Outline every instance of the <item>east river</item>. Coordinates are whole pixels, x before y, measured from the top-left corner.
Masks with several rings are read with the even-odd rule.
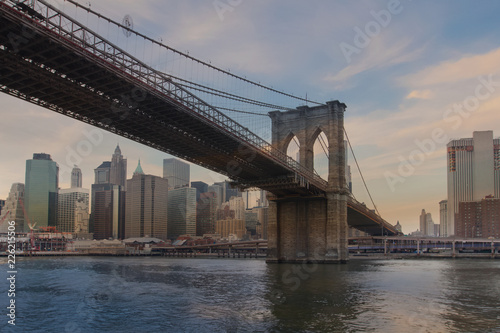
[[[49,257],[43,258],[17,258],[15,289],[15,326],[8,324],[9,286],[7,264],[1,264],[0,305],[3,310],[0,328],[3,332],[285,332],[500,332],[500,260],[463,259],[351,260],[347,265],[285,265],[267,264],[261,259],[211,259],[140,257]]]

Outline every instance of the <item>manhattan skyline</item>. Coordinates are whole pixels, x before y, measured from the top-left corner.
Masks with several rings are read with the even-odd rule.
[[[500,135],[500,130],[494,126],[500,123],[500,70],[497,65],[500,54],[500,47],[496,36],[500,23],[495,17],[500,5],[492,0],[478,3],[445,1],[437,4],[427,1],[325,2],[310,3],[277,1],[272,3],[242,1],[223,10],[214,6],[212,1],[201,4],[191,1],[150,2],[146,5],[130,1],[110,1],[92,2],[93,9],[119,21],[127,14],[132,16],[136,30],[180,50],[189,50],[191,55],[268,85],[322,102],[334,99],[347,104],[345,126],[364,175],[381,215],[393,225],[399,220],[405,233],[417,230],[419,212],[424,209],[438,221],[440,200],[446,199],[446,145],[450,139],[469,138],[473,131],[493,130],[495,139]],[[71,169],[75,163],[83,170],[83,188],[89,188],[93,181],[93,170],[104,161],[108,161],[117,143],[132,167],[140,157],[145,173],[162,176],[162,160],[171,156],[6,95],[0,95],[3,151],[0,169],[0,198],[5,200],[13,182],[24,182],[25,162],[35,153],[47,153],[60,165]],[[223,176],[191,164],[191,179],[212,183],[224,180]],[[371,206],[353,161],[349,158],[352,171],[354,196]],[[60,178],[60,188],[69,188],[71,177],[68,173]],[[102,133],[100,143],[93,144],[86,133]],[[74,159],[74,152],[89,146],[88,154]],[[127,171],[127,179],[132,178],[131,166]]]

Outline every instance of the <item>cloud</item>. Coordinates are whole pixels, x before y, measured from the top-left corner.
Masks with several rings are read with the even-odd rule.
[[[428,89],[424,90],[414,90],[409,93],[406,97],[406,99],[431,99],[434,95],[432,91]]]
[[[368,47],[361,49],[361,58],[356,60],[335,74],[328,74],[322,80],[329,82],[337,83],[337,88],[342,88],[344,82],[348,81],[357,75],[370,70],[386,68],[398,64],[410,62],[418,58],[425,48],[412,49],[410,40],[406,38],[400,39],[389,35],[384,35],[378,36],[372,40]]]
[[[415,73],[401,77],[398,82],[406,86],[417,87],[433,86],[447,84],[451,84],[470,79],[476,79],[478,76],[499,73],[500,69],[498,63],[500,56],[500,47],[484,54],[468,55],[463,55],[459,60],[448,60],[426,68]]]

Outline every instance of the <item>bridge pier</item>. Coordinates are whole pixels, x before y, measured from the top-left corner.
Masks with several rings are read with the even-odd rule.
[[[336,101],[332,101],[320,106],[312,107],[303,106],[287,112],[271,112],[273,136],[272,140],[273,146],[285,153],[292,139],[295,135],[300,143],[299,156],[300,164],[306,167],[310,172],[314,172],[314,143],[322,132],[327,136],[329,161],[328,170],[328,185],[323,193],[288,194],[277,191],[268,196],[269,201],[268,222],[268,251],[267,262],[271,263],[294,262],[345,263],[348,259],[347,192],[345,177],[345,154],[343,124],[345,104]]]

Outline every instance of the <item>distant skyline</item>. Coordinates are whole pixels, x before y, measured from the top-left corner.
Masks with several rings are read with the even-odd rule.
[[[273,87],[318,101],[339,100],[347,105],[345,126],[369,188],[382,216],[394,225],[399,220],[405,233],[418,229],[421,210],[432,213],[434,221],[439,221],[439,202],[446,198],[446,144],[452,139],[472,137],[474,131],[492,130],[495,138],[500,137],[500,43],[498,39],[500,2],[494,1],[365,1],[238,1],[151,0],[146,3],[129,0],[79,1],[120,22],[127,14],[132,17],[136,30],[175,48],[237,74]],[[124,157],[128,159],[127,179],[130,179],[139,158],[145,174],[161,176],[163,159],[171,156],[47,110],[3,94],[0,98],[0,107],[2,154],[0,166],[0,199],[7,199],[12,182],[24,183],[26,160],[31,159],[34,153],[48,153],[61,167],[60,188],[69,188],[74,163],[83,171],[83,187],[89,188],[94,179],[93,171],[104,161],[109,161],[118,143]],[[223,176],[191,164],[191,180],[212,183],[224,180]],[[372,207],[354,163],[350,157],[354,196]],[[63,0],[51,0],[54,4],[63,6]]]

